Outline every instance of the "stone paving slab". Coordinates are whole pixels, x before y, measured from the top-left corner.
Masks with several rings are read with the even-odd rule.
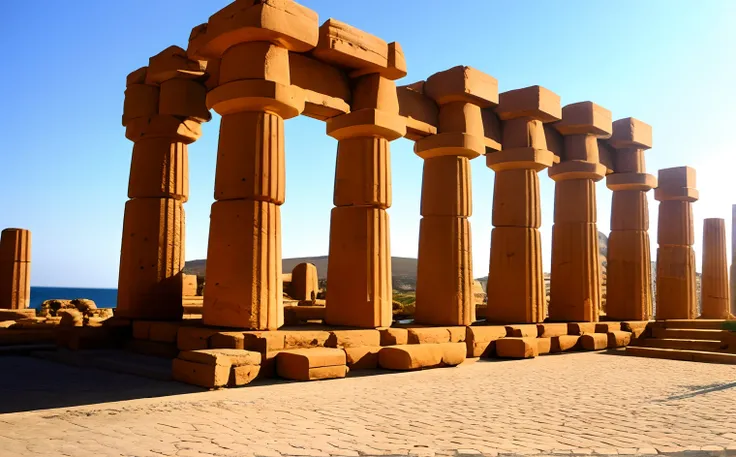
[[[732,366],[617,356],[603,353],[580,353],[546,356],[531,360],[466,363],[458,367],[303,383],[277,383],[225,390],[193,393],[161,392],[161,382],[153,381],[160,397],[4,414],[0,415],[0,456],[276,456],[350,456],[373,455],[458,456],[555,455],[664,455],[678,457],[736,455],[736,367]],[[39,377],[53,378],[58,386],[74,382],[95,370],[74,369],[51,371],[62,366],[38,360],[8,357],[0,359],[0,388],[16,398],[54,395],[54,385],[46,384],[43,391],[21,371],[25,359]],[[14,359],[21,376],[6,369]],[[118,381],[110,388],[121,389],[125,383]],[[106,372],[109,377],[125,376]]]

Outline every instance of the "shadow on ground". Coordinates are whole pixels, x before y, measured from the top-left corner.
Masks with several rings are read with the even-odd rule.
[[[158,397],[202,392],[202,389],[175,382],[169,382],[89,368],[71,366],[30,357],[16,356],[0,357],[0,414],[7,413],[94,404],[144,398]]]

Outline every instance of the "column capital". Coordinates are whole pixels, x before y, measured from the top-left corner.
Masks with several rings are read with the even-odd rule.
[[[233,81],[217,87],[207,93],[206,100],[207,107],[214,110],[220,114],[225,115],[245,111],[263,111],[275,113],[286,119],[298,116],[304,109],[305,98],[303,90],[296,86],[281,84],[273,81],[253,79],[255,80],[241,80]]]
[[[514,169],[531,169],[538,172],[559,162],[559,157],[550,151],[545,149],[537,149],[530,146],[525,148],[512,148],[486,154],[486,165],[496,172]]]
[[[589,179],[596,181],[602,180],[606,173],[606,167],[600,163],[576,160],[561,162],[549,168],[548,173],[549,177],[556,182],[574,179]]]
[[[688,166],[659,169],[659,185],[655,190],[654,196],[657,201],[665,201],[672,200],[694,202],[698,200],[699,196],[699,192],[696,188],[696,170]]]
[[[458,132],[447,132],[428,136],[416,141],[414,147],[414,152],[423,159],[427,159],[442,156],[456,156],[467,157],[471,159],[475,158],[485,153],[485,143],[484,138],[474,135]]]
[[[353,112],[331,118],[326,121],[326,134],[338,140],[360,137],[368,137],[375,136],[382,137],[390,141],[400,138],[406,134],[406,120],[398,114],[376,109],[360,109]]]
[[[169,138],[173,141],[189,144],[197,140],[202,135],[200,122],[190,119],[183,120],[178,117],[167,115],[154,115],[156,116],[134,118],[129,121],[126,126],[126,138],[134,142],[150,138]]]
[[[657,180],[655,176],[645,173],[614,173],[606,176],[606,186],[613,191],[634,190],[645,191],[645,192],[657,187]]]

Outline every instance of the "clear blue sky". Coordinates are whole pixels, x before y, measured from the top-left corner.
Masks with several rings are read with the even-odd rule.
[[[682,0],[568,1],[471,0],[466,2],[419,0],[347,1],[305,0],[301,3],[318,12],[321,22],[332,16],[385,39],[402,43],[410,74],[398,84],[414,82],[457,64],[470,65],[497,77],[501,91],[539,84],[560,94],[564,105],[589,99],[613,111],[614,119],[633,116],[653,125],[655,147],[647,153],[648,170],[684,165],[697,167],[702,200],[696,204],[696,249],[699,253],[703,217],[725,217],[730,232],[730,205],[735,202],[733,131],[736,127],[736,27],[736,2],[731,0],[694,2]],[[138,0],[122,2],[87,0],[61,2],[12,0],[3,5],[6,43],[0,94],[4,109],[0,171],[0,227],[24,227],[33,231],[32,285],[116,287],[123,213],[132,148],[120,124],[126,74],[146,64],[150,56],[173,44],[186,47],[190,29],[227,4],[227,0]],[[325,135],[323,123],[305,117],[286,121],[287,201],[282,208],[283,256],[323,255],[327,252],[336,142]],[[422,161],[413,154],[409,140],[392,142],[393,206],[390,210],[393,255],[416,257]],[[187,259],[205,258],[214,174],[219,117],[205,126],[203,138],[190,147],[191,196],[187,206]],[[490,238],[493,173],[480,158],[473,163],[474,214],[472,219],[475,277],[487,275]],[[544,264],[548,272],[554,185],[544,172],[542,176]],[[608,234],[611,194],[601,182],[598,187],[599,229]],[[656,203],[651,199],[652,241],[656,248]]]

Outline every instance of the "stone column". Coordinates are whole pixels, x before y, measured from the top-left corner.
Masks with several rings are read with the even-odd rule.
[[[29,230],[14,228],[6,228],[0,235],[0,309],[24,309],[29,307],[30,301],[30,276],[31,254],[31,234]]]
[[[386,210],[391,204],[390,142],[406,134],[405,120],[399,114],[395,82],[375,73],[354,78],[351,113],[331,118],[327,121],[327,134],[338,140],[333,211],[331,215],[326,306],[326,322],[330,324],[370,328],[390,326],[392,321],[392,287],[389,218]]]
[[[496,111],[502,122],[503,131],[502,138],[503,150],[486,154],[486,165],[495,171],[493,206],[493,225],[487,293],[488,300],[486,319],[491,322],[528,323],[542,322],[545,318],[545,294],[540,233],[541,215],[538,172],[553,165],[559,158],[548,149],[543,123],[558,121],[561,116],[559,96],[539,85],[501,93]]]
[[[208,23],[195,28],[190,38],[189,53],[218,62],[217,81],[207,95],[207,106],[222,115],[218,147],[214,197],[211,213],[205,290],[203,304],[203,320],[206,325],[273,331],[283,324],[281,236],[280,207],[285,201],[284,120],[297,116],[304,110],[304,92],[290,83],[289,51],[304,52],[313,49],[318,40],[317,13],[291,1],[277,2],[235,2],[212,16]]]
[[[649,213],[646,193],[657,186],[656,178],[645,171],[644,151],[652,147],[652,135],[650,126],[634,118],[619,119],[613,123],[613,134],[608,143],[614,150],[613,155],[614,173],[607,176],[606,184],[613,192],[611,219],[611,230],[608,242],[606,315],[609,320],[649,320],[652,316],[651,276],[651,261],[649,233]]]
[[[472,197],[470,160],[485,153],[484,130],[481,108],[491,108],[498,103],[497,80],[474,69],[460,66],[431,76],[424,85],[424,92],[439,104],[439,133],[419,140],[415,143],[415,153],[424,159],[422,185],[421,216],[419,240],[415,322],[429,325],[470,325],[475,319],[475,303],[473,293],[472,249],[469,217],[472,213]]]
[[[677,167],[659,170],[659,185],[655,190],[655,199],[659,201],[658,235],[656,295],[656,319],[694,319],[697,315],[695,254],[693,249],[694,235],[692,205],[698,198],[698,192],[695,187],[695,169],[688,167]]]
[[[730,301],[729,292],[725,221],[717,218],[704,219],[703,242],[703,258],[701,284],[701,318],[710,319],[726,319],[730,317]]]
[[[731,257],[730,280],[730,291],[731,313],[736,316],[736,205],[732,205],[732,224],[731,228],[732,233],[731,242]]]
[[[555,207],[552,237],[552,251],[549,318],[554,321],[583,322],[596,322],[599,317],[601,287],[595,183],[605,177],[606,167],[600,163],[597,138],[609,137],[612,129],[611,112],[591,102],[582,102],[565,106],[562,111],[562,120],[554,125],[564,138],[564,150],[561,162],[549,169],[549,175],[555,182]]]
[[[183,204],[188,199],[188,163],[187,146],[201,136],[201,123],[209,120],[211,116],[205,105],[205,64],[188,58],[183,48],[171,47],[150,59],[148,67],[142,68],[128,75],[123,118],[127,138],[134,142],[128,192],[129,201],[125,204],[116,314],[121,317],[141,319],[182,319],[182,271],[184,264],[184,238],[185,224]]]

